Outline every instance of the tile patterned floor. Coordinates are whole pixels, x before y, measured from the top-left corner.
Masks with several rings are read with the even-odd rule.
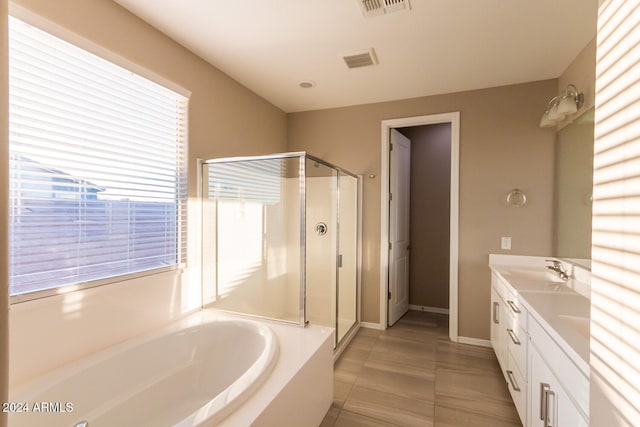
[[[421,312],[410,311],[393,327],[383,331],[362,328],[336,363],[334,369],[334,402],[323,421],[320,427],[415,426],[423,427],[498,426],[521,426],[520,422],[495,356],[492,349],[452,343],[448,339],[447,316]]]

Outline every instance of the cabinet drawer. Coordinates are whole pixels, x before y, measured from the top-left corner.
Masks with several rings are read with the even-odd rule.
[[[506,327],[506,334],[508,346],[508,350],[511,355],[513,360],[522,374],[527,374],[527,359],[528,335],[526,331],[521,327],[517,321],[511,320]]]
[[[519,299],[520,297],[509,294],[505,300],[506,307],[509,314],[517,323],[518,327],[522,327],[526,331],[528,331],[528,326],[527,321],[528,313],[526,309]]]
[[[511,368],[515,365],[515,363],[510,353],[509,358],[509,364],[510,368],[506,370],[506,373],[508,388],[523,425],[526,425],[527,403],[527,394],[528,386],[526,380],[518,369]]]
[[[500,297],[504,300],[511,297],[511,294],[507,286],[499,277],[496,273],[492,272],[492,286],[496,291]]]
[[[503,321],[504,335],[509,344],[509,348],[514,350],[516,355],[518,350],[526,349],[526,342],[528,339],[528,311],[523,307],[519,309],[515,298],[510,298],[511,304],[504,302],[504,310],[503,310],[505,321]],[[519,313],[513,308],[518,308]],[[522,344],[518,346],[517,341]],[[525,367],[524,363],[520,366]]]

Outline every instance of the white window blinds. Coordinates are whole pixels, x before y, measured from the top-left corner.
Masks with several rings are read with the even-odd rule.
[[[240,162],[214,163],[209,166],[207,178],[208,182],[208,199],[222,199],[255,201],[267,204],[275,204],[281,202],[282,180],[286,175],[286,163],[279,159],[263,159]]]
[[[123,275],[180,265],[186,250],[186,98],[157,84],[11,17],[9,22],[10,234],[10,294],[19,295],[74,284],[94,283]]]
[[[590,347],[590,426],[640,426],[640,0],[608,0],[599,7],[596,65],[596,97],[593,206]]]

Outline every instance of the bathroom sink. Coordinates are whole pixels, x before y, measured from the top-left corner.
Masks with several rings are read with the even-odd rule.
[[[580,323],[580,319],[589,319],[590,311],[590,301],[586,298],[576,293],[560,293],[554,294],[539,292],[525,291],[521,293],[525,300],[539,313],[544,317],[548,317],[551,320],[556,317],[563,318],[563,323],[570,322],[576,324]]]
[[[503,274],[515,278],[535,281],[544,282],[550,282],[562,284],[566,282],[560,278],[556,273],[548,270],[544,268],[509,268],[504,270]]]
[[[586,317],[579,316],[563,315],[559,315],[559,317],[563,323],[567,324],[570,328],[577,332],[586,339],[589,340],[590,338],[590,319]]]

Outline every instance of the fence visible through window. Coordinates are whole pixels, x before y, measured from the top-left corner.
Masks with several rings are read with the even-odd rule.
[[[179,265],[186,259],[186,97],[130,71],[11,17],[9,31],[10,253],[10,294],[15,295],[112,278],[124,275]]]

